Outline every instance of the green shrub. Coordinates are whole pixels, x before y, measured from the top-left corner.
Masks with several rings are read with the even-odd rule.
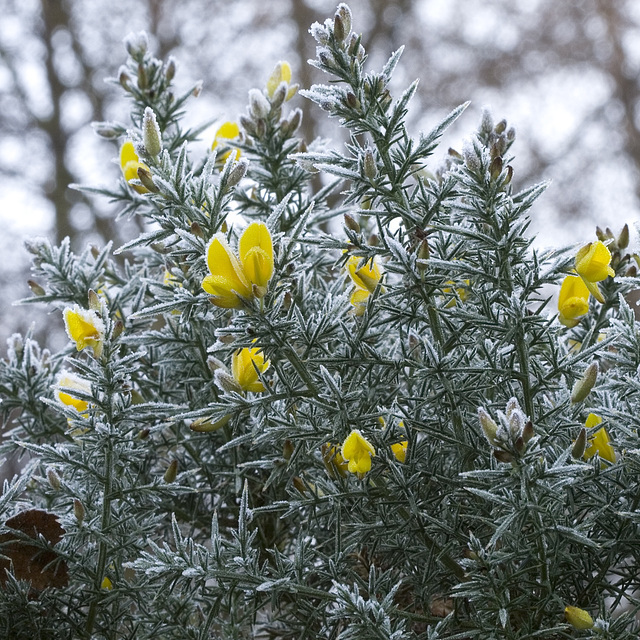
[[[51,355],[28,336],[11,338],[8,358],[0,363],[5,458],[30,454],[21,474],[5,486],[1,500],[0,633],[9,638],[543,638],[637,638],[640,499],[639,397],[640,333],[624,296],[637,287],[635,255],[627,254],[628,228],[617,238],[608,230],[577,253],[536,250],[526,235],[529,210],[545,185],[512,192],[514,130],[486,114],[462,153],[450,150],[445,166],[435,170],[430,159],[444,130],[464,112],[464,104],[419,138],[409,136],[404,122],[416,82],[397,98],[387,88],[401,52],[393,54],[381,72],[365,71],[366,53],[343,4],[332,19],[310,29],[319,46],[314,64],[329,75],[330,83],[299,92],[338,120],[349,136],[343,151],[296,138],[301,116],[287,63],[279,63],[263,90],[252,90],[247,113],[219,130],[212,152],[193,159],[190,147],[203,130],[184,129],[180,118],[196,88],[176,97],[172,83],[175,65],[154,59],[143,36],[127,39],[129,58],[118,79],[132,101],[131,127],[103,122],[97,132],[120,141],[123,175],[116,189],[92,189],[118,202],[122,216],[138,216],[146,231],[122,247],[89,248],[81,254],[33,240],[35,302],[49,305],[52,325],[65,323],[71,341],[65,351]],[[561,325],[549,301],[566,275],[560,298]]]

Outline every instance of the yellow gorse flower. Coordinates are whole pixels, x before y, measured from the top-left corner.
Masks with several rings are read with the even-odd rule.
[[[220,146],[232,148],[218,156],[221,161],[225,162],[232,152],[235,152],[234,160],[237,161],[241,155],[241,151],[230,144],[233,141],[238,139],[240,135],[240,130],[238,124],[234,122],[225,122],[219,127],[214,136],[214,139],[211,148],[213,150]]]
[[[105,327],[103,321],[94,310],[85,310],[77,305],[65,308],[63,314],[65,324],[65,328],[69,338],[75,342],[78,351],[82,350],[87,347],[91,347],[96,358],[101,356],[105,334]]]
[[[610,443],[610,439],[606,429],[602,427],[588,438],[588,443],[583,456],[586,461],[597,454],[601,460],[605,460],[613,464],[617,461],[615,451]],[[602,418],[594,413],[590,413],[585,423],[585,428],[590,429],[596,426],[602,422]]]
[[[263,383],[259,380],[259,375],[265,372],[270,367],[270,361],[265,359],[264,354],[260,348],[243,348],[236,351],[232,357],[232,375],[235,381],[243,391],[261,392],[265,390]]]
[[[105,576],[102,581],[101,584],[101,588],[107,590],[112,590],[113,588],[113,584],[109,577]]]
[[[575,259],[575,268],[577,273],[583,280],[589,290],[599,302],[604,303],[604,299],[598,287],[597,283],[615,275],[615,271],[611,268],[610,263],[612,258],[610,250],[600,241],[590,243],[579,250]]]
[[[564,611],[567,622],[572,625],[575,629],[582,630],[591,629],[594,625],[594,621],[588,612],[580,608],[572,606],[567,606]]]
[[[240,238],[238,248],[239,256],[245,275],[250,282],[261,288],[266,288],[273,274],[274,260],[272,239],[267,226],[263,223],[256,222],[249,225]]]
[[[279,61],[275,66],[267,81],[265,89],[268,97],[271,99],[274,95],[280,84],[285,83],[286,89],[286,93],[285,100],[288,101],[295,95],[298,89],[298,84],[290,84],[292,76],[291,68],[288,62],[284,61]]]
[[[564,280],[561,286],[558,302],[559,320],[562,324],[568,327],[573,327],[577,325],[580,317],[586,314],[589,309],[589,299],[590,293],[588,288],[583,279],[577,276],[568,275]]]
[[[365,438],[364,438],[359,430],[355,429],[347,436],[342,446],[341,454],[344,460],[348,461],[348,471],[355,474],[366,474],[371,468],[371,459],[375,454],[375,450],[372,444]]]
[[[407,449],[409,441],[405,440],[398,443],[391,445],[391,449],[393,454],[397,460],[401,463],[405,463],[406,459]]]
[[[254,295],[261,297],[265,295],[267,285],[273,274],[274,261],[272,240],[268,229],[263,222],[254,222],[248,226],[239,241],[239,258],[235,255],[223,234],[215,234],[207,248],[207,262],[210,274],[203,279],[202,288],[212,296],[212,302],[217,306],[224,308],[240,308],[243,304],[243,299],[251,299]]]
[[[139,158],[135,151],[134,145],[131,141],[127,141],[121,146],[120,157],[120,163],[124,178],[127,183],[134,179],[138,179],[138,168],[141,167],[149,171],[149,167],[139,161]],[[136,185],[130,184],[131,187],[140,194],[148,193],[149,192],[147,188],[141,185]]]
[[[88,408],[88,401],[80,399],[65,391],[61,388],[78,390],[85,395],[91,395],[91,386],[89,382],[71,372],[64,371],[59,374],[56,384],[54,394],[56,399],[63,405],[72,407],[80,414],[84,413]]]
[[[349,300],[354,307],[354,312],[357,316],[361,316],[365,311],[369,295],[374,292],[380,281],[382,276],[382,271],[375,259],[364,262],[362,258],[357,256],[351,256],[346,264],[347,271],[350,278],[356,287]]]

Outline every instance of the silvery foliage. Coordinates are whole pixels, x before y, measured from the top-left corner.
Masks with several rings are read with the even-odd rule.
[[[122,180],[116,189],[92,189],[121,203],[121,216],[137,216],[148,224],[143,234],[116,250],[90,248],[81,254],[33,240],[35,301],[48,305],[51,323],[62,323],[60,310],[75,303],[87,307],[89,290],[101,300],[107,335],[101,359],[70,347],[52,355],[27,337],[14,336],[0,370],[4,432],[2,456],[30,457],[21,475],[5,485],[0,503],[2,522],[30,507],[56,514],[66,533],[54,551],[70,572],[68,586],[37,591],[9,576],[0,592],[0,627],[6,637],[195,638],[561,638],[574,634],[562,615],[567,604],[590,611],[602,638],[637,638],[640,497],[639,397],[640,334],[623,295],[638,285],[621,250],[613,253],[618,276],[601,284],[605,298],[571,331],[559,326],[549,305],[549,292],[571,268],[570,252],[534,250],[526,235],[529,211],[545,184],[514,191],[513,130],[485,114],[479,130],[439,168],[431,158],[443,133],[467,106],[457,108],[430,131],[412,138],[403,124],[416,83],[395,98],[388,87],[401,50],[379,71],[365,71],[367,55],[345,4],[331,20],[310,27],[319,49],[313,64],[327,73],[331,82],[302,91],[350,134],[345,149],[296,139],[300,116],[277,90],[272,101],[254,91],[243,124],[240,162],[222,152],[194,159],[189,148],[202,131],[183,129],[180,114],[200,87],[176,97],[172,81],[176,66],[154,59],[143,38],[128,39],[130,56],[119,80],[132,100],[131,124],[109,126],[133,139],[152,175],[152,192],[139,194]],[[249,301],[242,310],[218,309],[200,286],[206,273],[205,246],[221,230],[233,244],[246,220],[266,220],[275,242],[275,272],[262,305]],[[216,385],[216,371],[228,366],[235,350],[258,345],[272,363],[263,376],[266,392],[243,394]],[[363,477],[345,472],[321,451],[324,444],[338,445],[357,427],[377,450],[371,471]],[[589,411],[601,415],[617,454],[616,464],[570,456]],[[350,255],[379,262],[385,274],[356,316],[343,266]],[[61,369],[73,370],[92,385],[86,417],[55,401],[53,386]],[[571,402],[571,388],[592,361],[601,363],[598,381],[584,401]],[[143,118],[149,107],[162,137],[161,153],[145,157]],[[406,462],[396,460],[389,445],[407,440]]]

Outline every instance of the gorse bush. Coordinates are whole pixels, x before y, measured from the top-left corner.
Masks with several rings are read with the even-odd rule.
[[[143,35],[127,38],[129,57],[117,80],[131,99],[131,127],[101,122],[96,130],[119,143],[122,177],[114,189],[93,189],[118,203],[122,216],[139,216],[146,231],[123,246],[72,252],[69,244],[32,240],[34,301],[52,309],[51,322],[67,328],[70,345],[58,355],[42,349],[28,336],[14,336],[0,368],[4,430],[1,455],[27,461],[20,475],[5,484],[0,502],[0,636],[8,638],[457,638],[637,638],[640,543],[640,381],[640,329],[624,296],[637,287],[636,256],[626,252],[629,230],[582,239],[580,250],[536,251],[526,235],[529,211],[544,184],[513,192],[512,128],[486,114],[461,154],[451,149],[442,168],[430,161],[440,136],[467,106],[456,109],[428,133],[410,137],[404,122],[416,83],[394,98],[388,84],[401,52],[395,52],[380,72],[365,71],[366,53],[344,4],[332,18],[310,28],[319,48],[312,64],[328,74],[331,83],[298,91],[287,63],[279,63],[263,89],[250,91],[248,112],[219,129],[206,156],[194,158],[189,148],[202,131],[182,127],[182,112],[199,87],[177,97],[172,86],[176,63],[154,59]],[[301,118],[296,92],[338,120],[349,136],[344,150],[296,138]],[[549,301],[559,290],[559,315]]]

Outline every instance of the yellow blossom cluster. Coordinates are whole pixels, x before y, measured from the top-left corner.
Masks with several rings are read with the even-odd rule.
[[[589,310],[589,297],[591,293],[601,304],[605,302],[597,283],[615,275],[614,271],[610,265],[612,257],[610,251],[603,242],[597,241],[582,247],[578,252],[575,259],[575,270],[578,275],[568,275],[564,280],[561,287],[558,301],[559,319],[561,323],[568,327],[573,327],[577,325],[580,317],[584,316]]]
[[[234,253],[223,234],[219,233],[214,236],[207,247],[207,263],[210,273],[202,280],[202,288],[212,296],[211,300],[216,306],[224,308],[241,308],[245,301],[255,297],[262,298],[266,293],[268,283],[273,275],[274,261],[272,238],[266,225],[261,222],[254,222],[249,225],[240,238],[238,246],[238,256]]]

